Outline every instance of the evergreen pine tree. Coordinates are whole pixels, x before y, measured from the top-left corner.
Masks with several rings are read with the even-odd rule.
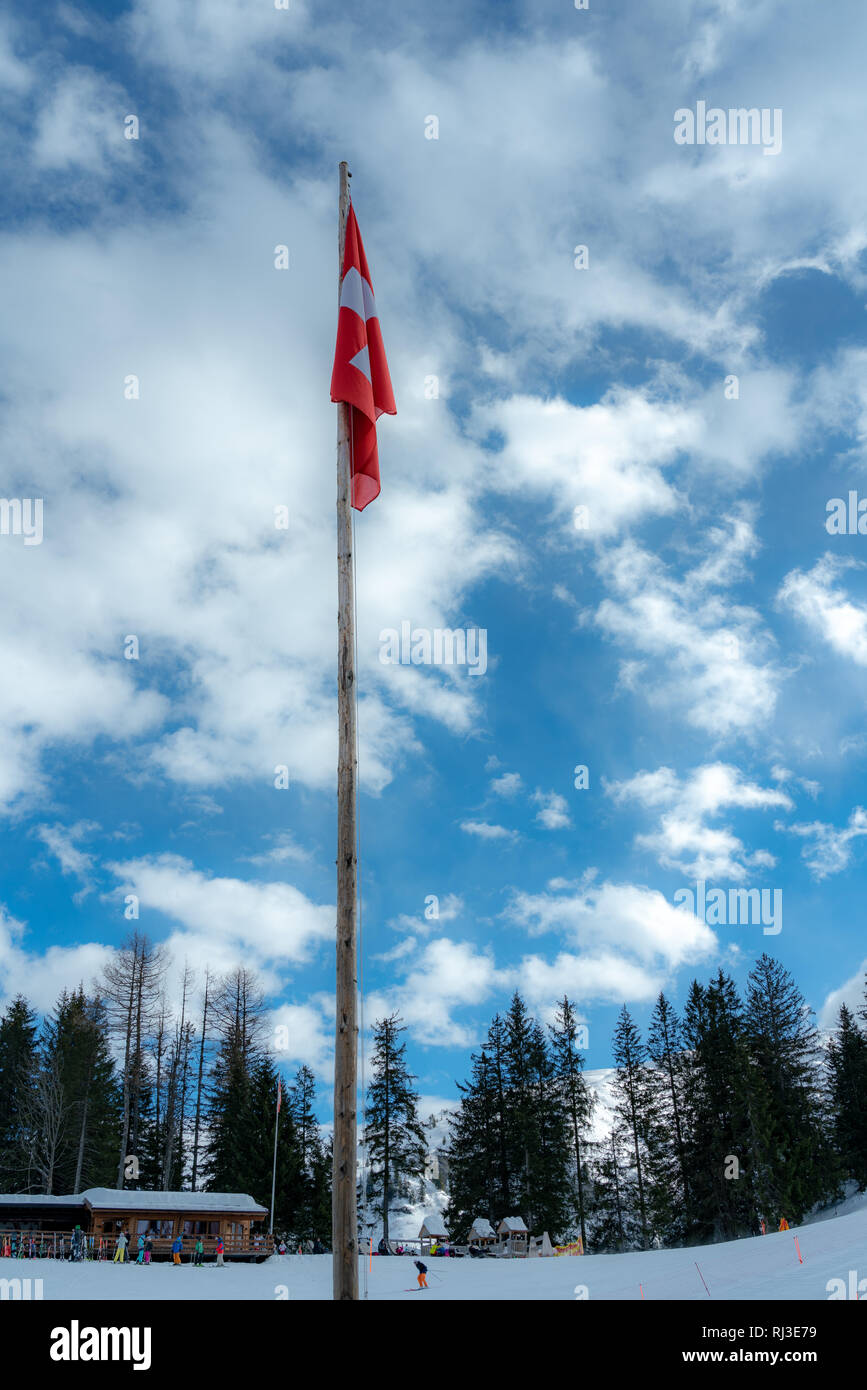
[[[664,1244],[679,1244],[685,1233],[685,1214],[688,1198],[684,1127],[685,1117],[684,1075],[685,1063],[680,1024],[676,1012],[664,995],[660,992],[652,1015],[648,1034],[647,1053],[651,1066],[647,1073],[647,1081],[653,1096],[652,1122],[647,1135],[648,1159],[648,1203],[652,1226]]]
[[[43,1042],[43,1065],[49,1069],[56,1065],[58,1082],[64,1096],[64,1122],[55,1159],[54,1191],[77,1193],[90,1186],[107,1186],[114,1180],[118,1126],[120,1121],[120,1096],[110,1049],[105,1008],[99,998],[88,999],[82,985],[75,992],[63,991],[53,1013],[46,1019]]]
[[[867,1188],[867,1034],[860,1029],[851,1011],[844,1003],[840,1009],[836,1031],[829,1040],[827,1064],[828,1068],[833,1143],[843,1177],[856,1179],[860,1191]]]
[[[26,1121],[27,1112],[32,1110],[32,1100],[38,1066],[37,1029],[36,1016],[23,996],[18,994],[0,1019],[0,1190],[15,1192],[27,1190],[28,1157],[31,1148]]]
[[[833,1194],[835,1183],[830,1151],[824,1133],[824,1121],[818,1091],[820,1077],[818,1041],[804,998],[788,970],[764,952],[749,975],[745,1026],[754,1082],[753,1122],[757,1163],[755,1178],[756,1197],[765,1213],[797,1222],[816,1202]]]
[[[405,1029],[397,1013],[375,1023],[373,1033],[372,1076],[367,1095],[365,1139],[370,1166],[369,1181],[372,1196],[378,1197],[383,1226],[383,1239],[389,1240],[389,1206],[393,1196],[406,1191],[407,1182],[423,1178],[426,1154],[426,1139],[417,1114],[418,1096],[412,1084],[415,1079],[409,1071],[405,1055],[407,1045],[398,1040]]]
[[[757,1231],[755,1200],[756,1141],[752,1101],[753,1084],[742,1006],[733,980],[721,970],[706,988],[693,981],[684,1013],[683,1030],[687,1051],[684,1068],[684,1090],[687,1113],[685,1152],[689,1182],[687,1225],[689,1237],[697,1242],[731,1239]]]
[[[501,1205],[500,1158],[501,1147],[499,1137],[501,1120],[494,1071],[485,1049],[471,1056],[471,1078],[466,1084],[458,1083],[461,1104],[450,1118],[450,1136],[447,1151],[449,1167],[449,1196],[446,1213],[447,1230],[454,1239],[465,1240],[474,1220],[479,1216],[494,1224],[498,1216],[506,1214]]]
[[[637,1028],[625,1004],[617,1020],[612,1047],[616,1070],[614,1087],[617,1098],[615,1110],[618,1121],[629,1138],[632,1168],[634,1174],[640,1241],[643,1246],[648,1245],[650,1232],[646,1195],[647,1140],[653,1125],[653,1097],[646,1064],[647,1053]]]
[[[575,1199],[579,1227],[584,1250],[588,1251],[585,1188],[588,1176],[583,1134],[592,1116],[593,1096],[586,1084],[583,1074],[584,1059],[579,1048],[579,1027],[574,1008],[565,994],[557,1008],[554,1025],[549,1027],[553,1057],[554,1072],[567,1118],[570,1134],[574,1161]]]

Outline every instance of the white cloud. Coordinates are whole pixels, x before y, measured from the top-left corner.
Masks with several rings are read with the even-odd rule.
[[[831,1031],[836,1027],[840,1006],[844,1003],[856,1017],[865,1006],[865,977],[867,977],[867,959],[865,959],[854,974],[841,986],[827,995],[818,1013],[818,1021],[820,1028]]]
[[[808,841],[802,851],[802,856],[816,879],[820,880],[843,871],[851,863],[855,840],[867,834],[867,810],[857,805],[851,812],[847,826],[839,829],[830,824],[817,821],[778,827]]]
[[[100,174],[108,169],[110,161],[133,160],[137,143],[124,137],[124,119],[131,111],[129,100],[117,84],[88,68],[67,67],[41,104],[32,151],[33,159],[38,168],[60,170],[76,167]]]
[[[636,844],[653,852],[664,867],[679,869],[694,879],[724,879],[743,880],[751,869],[774,866],[775,860],[767,850],[748,851],[739,837],[727,826],[710,826],[707,821],[729,810],[764,810],[793,807],[792,799],[778,787],[766,788],[744,778],[740,770],[729,764],[716,763],[699,766],[682,780],[667,766],[652,772],[640,772],[625,781],[605,783],[606,792],[620,805],[635,804],[654,811],[664,808],[657,831],[637,835]]]
[[[280,1004],[270,1012],[269,1018],[275,1060],[281,1068],[295,1068],[306,1065],[330,1085],[333,1079],[334,1018],[334,1000],[328,996],[318,995],[302,1004]]]
[[[607,636],[629,649],[630,657],[621,667],[621,683],[647,697],[653,705],[676,710],[693,726],[720,738],[741,735],[765,724],[774,712],[781,675],[768,653],[770,642],[756,610],[730,601],[715,588],[740,574],[744,560],[755,544],[751,526],[743,514],[735,515],[710,535],[716,553],[678,578],[659,560],[630,540],[598,556],[597,567],[610,592],[596,610],[596,623]]]
[[[401,984],[385,993],[374,993],[365,1001],[366,1015],[371,1020],[398,1009],[415,1041],[423,1045],[469,1047],[476,1039],[476,1030],[453,1017],[455,1009],[481,1004],[509,977],[497,971],[491,954],[480,952],[471,942],[459,942],[443,937],[428,942]]]
[[[482,839],[491,840],[514,840],[518,838],[518,832],[501,826],[497,824],[472,820],[462,821],[460,827],[462,831]]]
[[[493,793],[504,798],[512,798],[519,792],[522,786],[522,779],[520,774],[515,772],[509,772],[491,780],[490,786]]]
[[[819,637],[841,656],[848,657],[860,666],[867,665],[867,606],[850,598],[839,582],[841,574],[855,565],[852,560],[834,556],[828,553],[806,572],[796,569],[787,574],[779,591],[780,601],[795,612],[815,636]]]
[[[568,812],[568,804],[565,797],[553,791],[545,792],[538,790],[530,798],[532,802],[540,807],[534,819],[546,829],[553,830],[565,828],[572,824]]]
[[[51,1011],[63,989],[75,988],[80,982],[87,990],[113,954],[111,948],[95,942],[83,943],[66,947],[52,946],[41,952],[27,950],[25,924],[11,917],[0,904],[0,1008],[22,993],[40,1014]]]
[[[435,894],[425,895],[424,911],[419,915],[401,914],[387,923],[390,927],[403,932],[409,932],[416,936],[427,936],[442,925],[456,920],[463,914],[465,906],[463,898],[459,894],[450,893],[443,895]],[[394,952],[389,953],[389,958],[397,959],[396,948]],[[435,903],[428,900],[434,897]]]
[[[107,865],[122,883],[121,893],[138,895],[142,923],[150,912],[157,911],[178,924],[183,930],[168,939],[172,952],[181,956],[195,952],[205,962],[219,954],[221,963],[213,968],[224,971],[241,960],[258,970],[276,964],[309,962],[320,943],[334,938],[334,907],[316,905],[291,884],[250,882],[224,877],[208,877],[186,860],[170,853]],[[189,933],[189,952],[184,944]]]
[[[658,891],[642,886],[606,882],[599,885],[586,881],[538,894],[515,892],[505,915],[533,935],[555,932],[566,937],[572,944],[581,948],[581,959],[589,958],[594,963],[588,977],[606,985],[607,997],[626,996],[639,977],[644,980],[708,957],[717,946],[715,934],[705,923],[675,907]],[[614,964],[619,960],[626,965],[620,984]],[[651,973],[635,974],[636,969]]]

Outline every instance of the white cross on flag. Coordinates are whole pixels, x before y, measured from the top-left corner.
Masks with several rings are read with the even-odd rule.
[[[331,386],[331,401],[349,404],[351,420],[352,507],[360,511],[379,495],[380,489],[376,423],[381,413],[397,414],[368,266],[354,211],[351,204],[347,218],[335,356]]]

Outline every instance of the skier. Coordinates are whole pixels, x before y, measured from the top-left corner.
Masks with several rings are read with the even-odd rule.
[[[138,1252],[136,1262],[139,1266],[144,1263],[145,1245],[145,1240],[143,1234],[139,1234],[138,1238],[137,1247]]]
[[[151,1263],[152,1243],[152,1239],[149,1232],[144,1242],[144,1261],[145,1265],[149,1265]]]
[[[180,1267],[181,1265],[182,1237],[178,1234],[175,1238],[172,1244],[173,1264]]]
[[[116,1239],[116,1248],[113,1262],[117,1262],[124,1263],[126,1256],[126,1248],[128,1241],[126,1233],[122,1230]]]
[[[195,1252],[194,1265],[200,1268],[203,1264],[203,1254],[204,1248],[201,1236],[199,1236],[195,1243]]]
[[[224,1252],[225,1248],[222,1236],[217,1237],[216,1252],[216,1267],[224,1267]]]
[[[80,1225],[76,1225],[72,1239],[72,1250],[71,1257],[73,1261],[80,1261],[82,1257],[82,1251],[83,1233]]]
[[[418,1288],[428,1288],[426,1281],[427,1267],[422,1262],[417,1260],[414,1263],[419,1272],[418,1277]]]
[[[281,1239],[278,1251],[281,1256],[285,1256],[286,1252],[286,1248],[285,1241]]]

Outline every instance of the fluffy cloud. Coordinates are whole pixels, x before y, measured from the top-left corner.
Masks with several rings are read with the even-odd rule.
[[[560,794],[552,791],[544,792],[538,790],[531,796],[531,801],[540,807],[534,819],[546,829],[553,830],[565,828],[571,824],[566,798]]]
[[[485,840],[514,840],[518,838],[518,832],[513,829],[509,829],[493,823],[473,820],[461,821],[460,829],[466,833]]]
[[[796,569],[787,574],[779,591],[780,601],[797,615],[815,636],[827,643],[839,655],[847,657],[860,666],[867,665],[867,605],[852,599],[841,585],[840,578],[846,570],[855,567],[855,562],[828,553],[806,572]]]
[[[856,1017],[865,1006],[865,977],[867,977],[867,959],[865,959],[855,973],[841,986],[827,995],[818,1014],[818,1021],[820,1028],[830,1031],[836,1027],[840,1006],[844,1003]]]
[[[745,561],[757,544],[747,516],[739,513],[711,532],[712,556],[677,577],[659,559],[630,540],[599,556],[597,567],[611,594],[597,608],[595,622],[607,636],[633,653],[621,666],[621,683],[642,693],[656,706],[676,709],[693,726],[720,738],[741,735],[765,724],[773,714],[781,675],[769,653],[770,640],[755,609],[732,602],[716,589],[742,573]]]
[[[182,929],[168,940],[173,955],[190,957],[192,964],[210,962],[216,972],[230,969],[241,960],[258,969],[279,964],[310,962],[319,944],[334,937],[334,907],[316,905],[291,884],[250,882],[222,877],[208,877],[180,856],[165,854],[107,865],[121,882],[120,893],[138,895],[142,920],[146,920],[148,912],[160,912]]]
[[[442,936],[429,942],[414,961],[404,980],[386,993],[375,993],[365,1001],[368,1017],[381,1017],[397,1008],[417,1043],[433,1046],[471,1046],[476,1038],[476,1029],[453,1016],[456,1009],[484,1004],[497,987],[503,986],[511,977],[497,970],[492,955],[479,951],[471,942],[458,942]]]
[[[739,769],[728,764],[714,763],[696,768],[682,780],[667,766],[652,772],[641,772],[629,779],[604,784],[607,792],[619,805],[636,804],[648,810],[663,810],[657,830],[636,836],[636,844],[653,852],[664,867],[680,869],[692,878],[743,880],[751,869],[774,866],[775,860],[767,850],[750,852],[728,826],[711,826],[707,822],[730,810],[764,810],[793,807],[790,797],[778,787],[766,788],[744,778]]]
[[[515,892],[506,913],[507,919],[534,935],[552,932],[565,936],[572,944],[581,947],[580,960],[589,962],[587,981],[579,993],[579,1000],[594,996],[596,989],[604,987],[605,998],[630,997],[631,988],[640,986],[639,998],[659,973],[706,958],[716,947],[716,936],[706,924],[673,906],[660,892],[641,886],[606,882],[597,886],[587,879],[579,884],[557,883],[541,894]],[[616,961],[624,962],[625,972],[618,976]]]
[[[839,829],[830,824],[817,821],[778,827],[807,840],[801,855],[816,879],[820,880],[843,871],[851,863],[855,840],[867,834],[867,810],[857,805],[851,813],[847,825]]]
[[[23,994],[37,1011],[44,1014],[53,1008],[62,990],[74,988],[81,982],[87,990],[112,956],[111,948],[95,942],[83,943],[68,947],[52,946],[41,952],[27,949],[25,924],[10,916],[4,907],[0,904],[0,1008],[4,1007],[18,994]]]

